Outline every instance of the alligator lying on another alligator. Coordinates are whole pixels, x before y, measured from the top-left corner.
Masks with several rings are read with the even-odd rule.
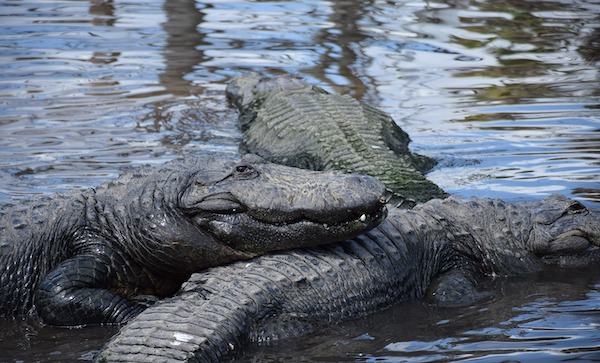
[[[241,151],[258,154],[273,162],[316,170],[340,170],[361,173],[378,177],[396,196],[398,201],[406,200],[420,202],[447,196],[438,186],[424,177],[423,173],[435,165],[435,161],[427,157],[411,153],[408,147],[411,138],[393,120],[388,114],[346,95],[329,94],[319,87],[313,86],[291,77],[270,78],[251,73],[236,77],[227,86],[227,96],[240,112],[240,125],[243,132]]]
[[[334,172],[320,173],[272,164],[255,155],[247,155],[241,160],[221,155],[207,155],[170,162],[159,168],[144,167],[125,174],[115,181],[81,193],[36,198],[1,207],[0,216],[0,317],[11,317],[37,313],[47,323],[58,325],[76,325],[94,323],[122,323],[141,312],[150,300],[138,297],[146,295],[164,297],[173,294],[192,273],[208,267],[253,257],[271,251],[338,241],[357,235],[377,225],[385,216],[386,191],[383,184],[371,177]]]
[[[249,341],[265,341],[305,334],[324,322],[335,322],[371,313],[403,300],[427,296],[442,304],[460,304],[479,297],[478,283],[493,276],[529,273],[555,264],[562,267],[597,264],[600,260],[600,214],[575,201],[556,195],[542,201],[510,204],[498,200],[482,199],[463,200],[454,197],[433,200],[409,210],[391,209],[388,218],[375,229],[346,242],[319,247],[269,254],[252,260],[214,268],[192,275],[176,296],[152,306],[123,328],[106,346],[99,356],[99,361],[118,362],[169,361],[215,362]],[[334,96],[290,78],[268,79],[252,75],[239,77],[228,88],[228,94],[241,111],[245,148],[262,153],[273,160],[313,168],[332,168],[348,162],[342,169],[372,171],[405,196],[421,200],[444,194],[438,187],[415,173],[414,158],[407,148],[408,136],[392,124],[388,116],[348,98]],[[370,154],[371,162],[360,155],[392,141],[391,150],[399,152],[398,160],[391,161],[389,152]],[[415,177],[415,186],[389,173],[390,167],[400,169],[398,175]],[[310,132],[324,132],[333,129],[332,139],[311,138]],[[364,123],[375,123],[375,132],[352,128],[353,124],[370,127]],[[336,165],[333,158],[343,161]],[[348,121],[354,115],[358,120]]]
[[[463,303],[478,297],[478,283],[491,276],[527,273],[555,265],[565,267],[600,263],[600,214],[560,195],[542,201],[512,204],[490,199],[434,199],[411,210],[391,209],[386,220],[373,229],[385,216],[386,188],[372,177],[326,172],[310,172],[271,164],[252,154],[239,161],[219,155],[170,162],[159,168],[144,167],[98,188],[68,196],[42,197],[1,210],[0,224],[0,318],[37,313],[48,323],[62,325],[129,322],[106,346],[97,359],[110,362],[163,361],[191,361],[214,362],[249,340],[263,341],[304,334],[326,322],[335,322],[367,314],[403,300],[427,296],[443,304]],[[381,121],[378,135],[369,140],[366,151],[385,143],[394,151],[401,150],[400,161],[389,161],[391,168],[400,168],[399,194],[422,201],[444,193],[414,170],[423,159],[407,152],[408,136],[388,123],[392,120],[364,105],[355,105],[348,114],[365,111],[367,121]],[[313,122],[328,119],[319,113],[321,106],[334,116],[333,103],[352,105],[347,99],[326,98],[319,89],[289,89],[276,95],[296,101],[307,98]],[[272,90],[272,84],[259,82],[250,89],[258,101],[244,110],[253,118],[265,110],[260,87]],[[355,237],[344,242],[271,254],[194,273],[206,268],[283,249],[313,246]],[[331,168],[330,157],[348,152],[342,148],[328,154],[310,155],[310,163],[323,162]],[[148,294],[160,297],[172,295],[189,276],[178,294],[146,308]],[[335,116],[348,140],[357,132]],[[375,163],[377,169],[389,169],[389,165]],[[376,155],[376,160],[386,160],[386,153]],[[265,135],[265,139],[284,135],[280,133]],[[401,179],[415,176],[416,183]]]
[[[176,296],[158,303],[145,311],[123,328],[106,346],[98,358],[101,362],[189,361],[194,362],[217,362],[225,355],[250,341],[267,341],[306,333],[326,322],[333,323],[371,313],[399,301],[427,296],[441,303],[463,303],[478,297],[477,283],[492,276],[528,273],[546,268],[550,265],[563,267],[599,264],[600,258],[600,213],[588,210],[578,202],[556,195],[541,201],[509,204],[499,200],[483,199],[464,200],[453,197],[433,200],[409,210],[392,208],[386,220],[373,230],[348,241],[325,246],[269,254],[251,260],[213,268],[204,272],[193,274]]]

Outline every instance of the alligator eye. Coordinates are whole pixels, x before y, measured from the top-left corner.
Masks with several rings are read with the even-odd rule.
[[[257,176],[258,176],[258,172],[250,165],[244,164],[240,164],[235,167],[234,172],[235,177],[240,178],[253,178]]]
[[[573,202],[570,206],[569,204],[568,210],[567,210],[569,214],[578,214],[587,211],[587,209],[584,205],[579,202]]]

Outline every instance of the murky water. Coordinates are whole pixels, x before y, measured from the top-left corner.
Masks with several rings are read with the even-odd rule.
[[[91,186],[115,177],[122,168],[145,163],[157,164],[181,155],[209,149],[235,153],[241,136],[233,113],[224,100],[225,83],[237,73],[252,69],[271,74],[294,74],[333,92],[348,93],[388,111],[412,137],[414,150],[439,159],[440,165],[428,176],[449,192],[463,196],[489,196],[515,200],[540,198],[555,192],[578,198],[591,207],[600,208],[600,6],[597,1],[463,1],[292,1],[178,0],[165,2],[119,1],[88,1],[0,0],[0,200]],[[539,277],[535,284],[541,291],[520,302],[519,288],[500,292],[508,296],[466,309],[445,311],[415,302],[346,328],[340,339],[335,332],[301,344],[290,351],[309,360],[425,361],[458,359],[531,361],[540,357],[551,360],[579,357],[583,360],[599,359],[600,339],[597,333],[600,277],[590,272],[589,278],[556,285],[552,277]],[[0,360],[57,361],[88,357],[115,329],[64,330],[11,322],[1,324],[0,351]],[[284,359],[269,348],[254,355]],[[324,356],[319,349],[333,340],[338,342]],[[424,319],[397,319],[393,316],[420,316]],[[570,286],[568,295],[553,286]],[[498,309],[509,312],[504,318],[494,312]]]

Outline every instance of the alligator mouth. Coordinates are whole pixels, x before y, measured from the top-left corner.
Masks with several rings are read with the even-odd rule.
[[[243,213],[247,212],[247,208],[236,198],[230,193],[224,192],[204,196],[201,201],[197,201],[192,209],[196,213],[230,214]]]
[[[184,208],[197,227],[213,236],[215,240],[232,249],[251,257],[270,251],[332,243],[352,238],[373,228],[385,219],[387,215],[386,203],[388,200],[387,195],[364,205],[348,209],[341,208],[325,210],[307,211],[291,208],[289,212],[254,207],[245,205],[229,192],[222,192],[203,196],[199,198],[185,198],[188,204]]]
[[[575,229],[563,233],[554,238],[551,243],[553,253],[583,253],[591,250],[598,249],[598,246],[595,246],[589,238],[589,235],[583,231]]]
[[[556,240],[564,239],[565,238],[576,237],[585,238],[585,233],[579,230],[575,229],[564,232],[555,238],[557,239]]]
[[[375,227],[387,217],[387,208],[383,204],[380,209],[376,211],[362,214],[355,218],[334,223],[328,223],[304,219],[300,220],[288,221],[284,223],[275,223],[253,218],[246,213],[214,214],[209,217],[205,214],[199,214],[194,217],[195,223],[223,244],[239,252],[253,256],[272,251],[302,247],[308,247],[337,242],[355,237]]]
[[[303,209],[298,209],[287,212],[267,209],[254,210],[246,206],[230,193],[226,192],[222,192],[204,196],[204,198],[196,203],[192,209],[192,213],[197,215],[216,214],[224,215],[243,214],[257,221],[278,226],[288,225],[303,222],[307,222],[324,225],[338,225],[353,221],[357,221],[369,224],[381,219],[382,215],[387,215],[387,210],[385,205],[389,199],[387,195],[382,197],[378,202],[372,205],[361,208],[347,209],[341,209],[328,212],[301,210]]]

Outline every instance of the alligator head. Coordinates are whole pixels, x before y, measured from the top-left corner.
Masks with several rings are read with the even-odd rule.
[[[313,88],[299,79],[289,76],[277,77],[273,78],[266,76],[262,76],[257,73],[249,72],[249,73],[240,75],[236,77],[227,85],[226,92],[228,99],[239,111],[243,111],[251,105],[256,108],[256,102],[261,102],[264,94],[285,90],[305,90]]]
[[[316,91],[325,93],[325,91],[317,87],[313,87],[296,78],[289,76],[285,76],[272,78],[267,76],[263,76],[254,72],[240,75],[229,82],[226,89],[226,96],[231,104],[238,109],[240,115],[238,121],[242,131],[246,131],[254,120],[257,112],[267,97],[281,91],[290,92],[306,92],[312,89]]]
[[[389,198],[385,186],[373,177],[335,172],[315,172],[272,164],[255,155],[245,155],[240,162],[231,162],[224,169],[222,162],[212,170],[202,170],[193,175],[186,190],[180,194],[179,206],[195,226],[204,233],[202,244],[205,253],[214,254],[214,264],[234,259],[253,257],[270,251],[310,246],[339,241],[353,237],[374,227],[386,217],[385,204]],[[205,240],[211,238],[210,244]]]
[[[560,195],[554,195],[542,201],[534,202],[530,207],[533,223],[529,239],[530,243],[529,247],[538,255],[543,257],[545,263],[566,266],[589,265],[591,261],[600,261],[600,212],[589,209],[579,202]]]

